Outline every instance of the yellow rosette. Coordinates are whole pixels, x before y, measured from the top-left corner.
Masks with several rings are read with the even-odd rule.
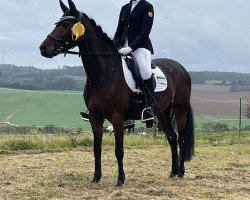
[[[77,41],[79,38],[80,37],[83,35],[84,35],[85,31],[85,28],[81,22],[79,22],[75,24],[72,28],[72,39],[73,41]]]

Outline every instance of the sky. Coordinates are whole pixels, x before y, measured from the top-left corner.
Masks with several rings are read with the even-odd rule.
[[[147,0],[154,5],[155,16],[153,28],[150,37],[154,46],[155,54],[152,58],[156,58],[163,57],[173,59],[179,62],[189,71],[229,71],[250,73],[250,0]],[[57,68],[64,65],[73,66],[78,66],[82,65],[81,59],[77,56],[71,55],[64,57],[61,55],[51,59],[44,58],[40,55],[39,46],[45,38],[52,30],[56,21],[61,17],[62,13],[58,0],[0,0],[0,53],[3,49],[9,55],[5,55],[5,63],[20,66],[32,66],[45,69]],[[130,0],[74,0],[78,9],[94,19],[112,39],[117,26],[119,13],[122,6]],[[66,5],[68,0],[63,0]],[[0,63],[3,62],[1,56]]]

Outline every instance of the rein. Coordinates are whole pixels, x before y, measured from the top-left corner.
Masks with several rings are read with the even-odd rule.
[[[66,45],[60,49],[58,49],[54,52],[57,54],[61,54],[60,53],[64,54],[65,57],[67,54],[78,55],[80,57],[81,55],[92,56],[102,56],[117,55],[121,55],[121,54],[117,52],[118,53],[89,53],[79,52],[67,50]],[[47,37],[53,40],[54,44],[57,44],[59,42],[63,42],[66,41],[62,38],[59,38],[54,36],[50,34]]]
[[[77,55],[82,56],[80,55],[95,56],[102,56],[117,55],[122,55],[118,53],[85,53],[81,52],[69,51],[69,50],[65,52],[64,51],[65,55],[68,54]]]

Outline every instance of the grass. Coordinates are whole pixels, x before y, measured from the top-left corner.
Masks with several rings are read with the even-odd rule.
[[[197,132],[195,133],[196,143],[202,144],[206,144],[219,145],[229,145],[241,143],[249,143],[250,141],[250,133],[248,132],[242,132],[240,135],[239,132],[231,131],[226,131],[224,132]]]
[[[169,148],[161,145],[150,145],[143,148],[139,147],[125,146],[124,166],[127,178],[124,187],[120,188],[115,188],[115,184],[117,179],[117,164],[114,153],[114,146],[103,145],[102,163],[103,177],[99,184],[96,185],[90,184],[94,168],[94,161],[91,147],[78,148],[61,151],[37,153],[33,154],[29,153],[8,154],[0,155],[0,199],[73,199],[128,199],[135,200],[146,199],[144,200],[158,199],[162,200],[171,199],[250,199],[250,189],[250,162],[249,158],[250,152],[249,143],[239,143],[231,145],[223,145],[213,146],[209,144],[198,143],[196,147],[196,154],[192,161],[186,164],[186,172],[184,180],[176,178],[170,179],[167,177],[171,167],[171,157]]]
[[[0,137],[0,150],[3,153],[7,151],[11,151],[34,150],[51,150],[69,148],[84,147],[89,147],[93,146],[93,136],[90,134],[83,135],[24,135],[26,136],[18,135],[4,135]],[[156,145],[162,145],[166,144],[164,136],[162,136],[155,138],[151,136],[144,136],[144,137],[137,135],[126,135],[125,138],[125,145],[132,146],[130,147],[137,146],[144,147]],[[104,135],[103,144],[109,146],[114,146],[115,142],[114,137],[108,135]]]
[[[11,136],[7,137],[7,136],[0,140],[0,149],[3,151],[12,151],[33,150],[39,150],[56,149],[71,148],[75,148],[81,146],[91,146],[92,144],[92,139],[87,137],[81,138],[74,137],[70,136]]]
[[[0,150],[3,154],[7,151],[20,151],[24,150],[35,151],[58,150],[67,148],[88,147],[93,147],[93,138],[92,134],[76,135],[68,134],[70,135],[4,135],[0,136]],[[212,133],[202,133],[198,132],[196,135],[196,143],[201,144],[224,145],[241,143],[250,142],[250,134],[247,132],[242,133],[239,138],[238,132]],[[124,140],[125,146],[132,147],[143,147],[143,148],[151,146],[165,146],[167,143],[164,135],[158,134],[156,138],[151,135],[144,136],[138,135],[126,135]],[[115,141],[114,137],[109,135],[105,134],[103,138],[103,146],[115,146]]]
[[[195,126],[196,124],[197,128],[201,128],[203,124],[208,123],[220,123],[228,125],[229,128],[234,128],[238,129],[239,127],[239,116],[227,116],[219,115],[221,116],[215,115],[211,116],[207,115],[209,116],[202,116],[204,117],[199,116],[195,116]],[[250,120],[244,117],[242,117],[242,123],[241,127],[243,128],[250,125]]]
[[[93,152],[92,148],[93,144],[93,139],[92,134],[76,135],[0,135],[0,199],[121,199],[193,199],[249,199],[250,165],[249,154],[250,156],[250,133],[246,132],[242,133],[240,141],[237,132],[211,133],[198,132],[196,135],[196,141],[195,156],[191,162],[186,163],[186,174],[185,178],[181,180],[176,178],[170,179],[166,177],[171,168],[171,157],[169,145],[166,146],[166,141],[164,136],[159,133],[155,139],[151,134],[146,136],[136,135],[125,135],[125,150],[124,165],[127,179],[123,188],[114,188],[117,178],[117,165],[114,150],[114,136],[104,134],[102,160],[103,177],[100,183],[96,185],[90,184],[94,168]]]

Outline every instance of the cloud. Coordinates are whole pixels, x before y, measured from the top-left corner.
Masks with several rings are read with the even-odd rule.
[[[196,0],[188,1],[180,1],[173,1],[164,8],[158,4],[160,11],[157,30],[161,30],[165,31],[165,37],[159,37],[159,31],[153,31],[153,38],[162,38],[155,42],[157,46],[158,53],[164,56],[162,50],[165,48],[164,52],[168,52],[168,56],[182,61],[189,70],[207,70],[234,71],[249,72],[249,64],[250,58],[247,56],[250,52],[249,46],[250,38],[250,26],[248,26],[248,21],[249,15],[248,8],[250,8],[250,2],[245,0],[233,1],[219,0],[215,1],[211,0],[210,1],[206,0],[200,1]],[[164,9],[167,8],[164,15]]]
[[[250,14],[249,10],[250,6],[250,0],[188,0],[156,0],[158,1],[148,0],[154,5],[155,13],[155,19],[151,37],[155,50],[154,58],[159,57],[166,57],[174,59],[180,62],[189,70],[211,70],[245,72],[250,72],[250,28],[249,24]],[[62,14],[58,1],[44,0],[32,0],[19,2],[21,0],[0,0],[0,48],[3,44],[6,50],[10,55],[6,60],[7,62],[18,65],[33,65],[38,67],[47,68],[57,67],[59,65],[81,65],[81,60],[76,56],[69,56],[65,58],[61,56],[53,59],[46,59],[41,56],[38,48],[40,44],[46,36],[54,27],[54,22],[59,19]],[[108,1],[104,0],[75,0],[77,7],[95,20],[109,36],[113,36],[116,29],[119,14],[121,6],[130,1],[127,0],[112,0]]]
[[[9,39],[9,37],[5,35],[0,33],[0,41],[4,41]]]

